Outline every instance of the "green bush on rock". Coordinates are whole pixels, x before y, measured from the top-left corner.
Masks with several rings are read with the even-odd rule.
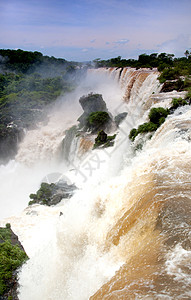
[[[186,100],[181,98],[182,97],[178,98],[174,98],[171,103],[172,106],[170,107],[173,109],[177,109],[178,107],[183,106],[188,104]]]
[[[30,199],[34,199],[33,200],[29,202],[29,206],[30,205],[41,202],[41,203],[46,205],[52,195],[52,190],[55,186],[56,185],[52,183],[50,184],[43,182],[43,184],[42,182],[39,190],[38,190],[36,194],[30,194]]]
[[[163,108],[164,107],[160,107],[156,108],[152,108],[149,113],[149,117],[150,121],[151,122],[155,124],[158,124],[159,125],[161,121],[159,120],[162,118],[166,118],[169,113],[169,111],[168,110]]]
[[[179,78],[180,74],[180,72],[178,68],[172,68],[168,67],[170,68],[165,68],[161,74],[158,78],[160,83],[164,83],[167,80],[174,80]]]
[[[10,224],[6,224],[6,228],[0,228],[0,281],[0,296],[4,295],[9,289],[12,281],[16,280],[16,275],[14,275],[14,273],[28,258],[24,250],[21,249],[18,244],[12,244],[12,242],[11,238],[13,233],[10,227]]]
[[[32,199],[29,203],[29,205],[36,204],[46,205],[49,206],[58,204],[61,200],[65,198],[66,199],[71,198],[73,194],[77,187],[73,184],[69,184],[65,181],[60,180],[59,182],[49,184],[45,182],[41,183],[41,185],[39,189],[36,193],[37,194],[30,194],[30,199]]]
[[[156,124],[152,122],[147,122],[149,123],[146,123],[139,125],[138,130],[137,129],[138,134],[141,133],[145,133],[154,131],[158,128],[157,124]]]
[[[109,136],[102,130],[101,129],[98,133],[97,137],[95,139],[94,149],[99,147],[102,146],[105,148],[105,147],[109,147],[114,145],[114,140],[116,136],[116,134],[112,135],[114,136]]]
[[[134,128],[130,131],[129,138],[133,141],[134,141],[137,135],[141,133],[144,133],[156,131],[159,126],[163,123],[164,123],[165,119],[168,115],[170,110],[159,107],[157,108],[152,108],[149,113],[149,118],[150,122],[149,122],[139,125],[138,129]]]
[[[106,125],[106,124],[110,119],[110,117],[108,113],[104,111],[96,111],[98,112],[94,112],[90,113],[88,117],[87,116],[87,121],[88,127],[94,130],[98,130],[101,127],[105,125]]]
[[[156,131],[161,124],[164,123],[166,118],[169,114],[175,112],[173,111],[179,107],[189,104],[191,104],[191,91],[188,91],[187,96],[186,94],[186,99],[178,98],[174,98],[171,103],[171,107],[168,109],[162,108],[164,107],[152,108],[149,113],[149,118],[150,122],[149,122],[139,125],[138,129],[134,128],[130,131],[129,138],[130,140],[134,141],[136,137],[139,133],[145,133],[149,132]]]

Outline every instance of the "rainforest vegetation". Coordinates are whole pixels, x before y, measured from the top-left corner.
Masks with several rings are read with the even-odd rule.
[[[17,145],[23,136],[23,129],[30,128],[34,128],[37,120],[42,120],[46,113],[45,108],[52,104],[61,94],[63,95],[73,90],[80,75],[83,71],[80,63],[70,62],[63,59],[58,59],[54,57],[43,56],[40,52],[32,52],[20,50],[5,50],[1,49],[0,52],[0,162],[12,157],[14,156],[17,150]]]
[[[175,58],[173,54],[162,53],[158,54],[159,53],[153,53],[149,55],[145,54],[143,54],[139,55],[138,59],[122,59],[121,56],[120,56],[106,60],[96,59],[94,61],[95,67],[116,67],[121,68],[125,67],[144,68],[157,68],[160,72],[164,70],[165,69],[171,68],[175,68],[177,74],[187,75],[191,74],[191,53],[187,50],[184,57],[179,58]]]

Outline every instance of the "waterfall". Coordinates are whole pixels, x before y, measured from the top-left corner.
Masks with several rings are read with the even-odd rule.
[[[53,207],[48,207],[36,204],[25,208],[20,214],[4,219],[2,223],[10,222],[13,229],[19,237],[30,259],[22,268],[19,274],[19,300],[45,300],[130,299],[191,299],[191,282],[190,278],[191,264],[191,226],[190,222],[191,210],[191,188],[190,183],[191,173],[190,148],[191,132],[190,126],[191,112],[190,106],[186,105],[175,110],[149,139],[140,135],[133,144],[129,139],[129,133],[132,128],[148,121],[148,113],[152,107],[169,107],[173,98],[184,97],[185,92],[160,93],[161,86],[157,79],[159,73],[155,70],[126,68],[122,69],[109,68],[109,69],[88,70],[87,79],[77,93],[97,92],[102,94],[109,110],[114,116],[126,110],[127,116],[116,131],[117,136],[113,147],[92,150],[92,140],[85,137],[75,136],[70,148],[72,154],[69,166],[65,165],[58,154],[66,130],[73,125],[80,114],[80,109],[77,104],[66,111],[69,116],[62,118],[66,106],[52,113],[47,124],[41,126],[33,132],[29,132],[21,145],[14,164],[18,164],[13,173],[23,168],[23,174],[27,173],[24,164],[29,164],[33,171],[29,175],[38,174],[32,186],[37,187],[37,179],[52,171],[62,172],[71,182],[77,183],[78,189],[72,198]],[[137,143],[142,143],[142,150],[136,148]]]

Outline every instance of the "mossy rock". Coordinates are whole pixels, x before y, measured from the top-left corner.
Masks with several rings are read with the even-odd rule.
[[[38,191],[36,193],[30,194],[29,198],[33,200],[29,201],[29,205],[38,204],[49,206],[55,205],[59,203],[63,198],[68,198],[72,197],[73,193],[76,188],[77,187],[73,184],[70,185],[68,184],[64,181],[58,181],[60,182],[50,184],[43,182],[40,187]]]
[[[114,140],[116,136],[116,134],[112,135],[114,136],[109,136],[103,131],[105,130],[101,130],[98,132],[98,136],[95,139],[95,143],[93,149],[97,148],[101,146],[103,147],[101,148],[104,148],[109,147],[114,145]]]

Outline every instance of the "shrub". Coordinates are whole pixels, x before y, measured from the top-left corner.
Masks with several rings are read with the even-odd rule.
[[[152,122],[147,122],[149,123],[145,123],[141,125],[140,124],[137,131],[138,135],[140,133],[145,133],[154,131],[158,128],[157,124],[155,124]]]
[[[130,138],[133,142],[134,140],[138,134],[138,132],[136,128],[134,128],[130,131],[129,138],[129,140]]]
[[[158,79],[160,83],[164,83],[167,80],[172,80],[177,79],[180,75],[180,73],[178,69],[176,68],[165,68],[161,74],[158,78]]]
[[[183,106],[187,104],[187,101],[181,98],[181,97],[179,98],[174,98],[171,103],[172,107],[170,108],[176,109],[181,106]]]
[[[87,119],[87,123],[90,128],[96,129],[101,127],[107,123],[109,121],[110,117],[108,113],[104,111],[96,111],[98,112],[94,112],[90,113],[90,114]]]
[[[159,126],[163,124],[165,121],[165,117],[161,117],[159,120]]]
[[[43,182],[43,184],[42,182],[39,190],[38,190],[36,194],[30,194],[29,198],[33,200],[29,202],[29,206],[30,205],[41,202],[46,205],[47,205],[48,202],[46,201],[50,200],[51,195],[52,197],[52,192],[55,186],[56,185],[52,183],[50,184]]]
[[[158,125],[160,124],[160,119],[164,117],[165,119],[169,113],[169,111],[168,110],[161,107],[157,107],[159,108],[152,108],[149,113],[149,117],[150,121],[151,122]]]
[[[114,140],[116,136],[116,134],[112,135],[114,136],[109,136],[102,130],[98,132],[98,136],[95,139],[94,149],[102,145],[105,147],[109,147],[114,145]]]
[[[26,261],[27,257],[27,256],[24,251],[22,251],[17,245],[13,245],[8,241],[3,242],[5,243],[0,244],[0,266],[1,264],[0,273],[0,295],[3,295],[7,288],[7,284],[8,280],[11,280],[14,271]]]
[[[139,125],[138,129],[134,128],[130,131],[129,138],[130,139],[133,141],[135,140],[136,136],[140,133],[145,133],[149,132],[156,131],[159,126],[166,121],[165,120],[165,119],[169,113],[169,110],[160,107],[158,108],[152,108],[149,113],[149,116],[150,122],[149,122]]]

